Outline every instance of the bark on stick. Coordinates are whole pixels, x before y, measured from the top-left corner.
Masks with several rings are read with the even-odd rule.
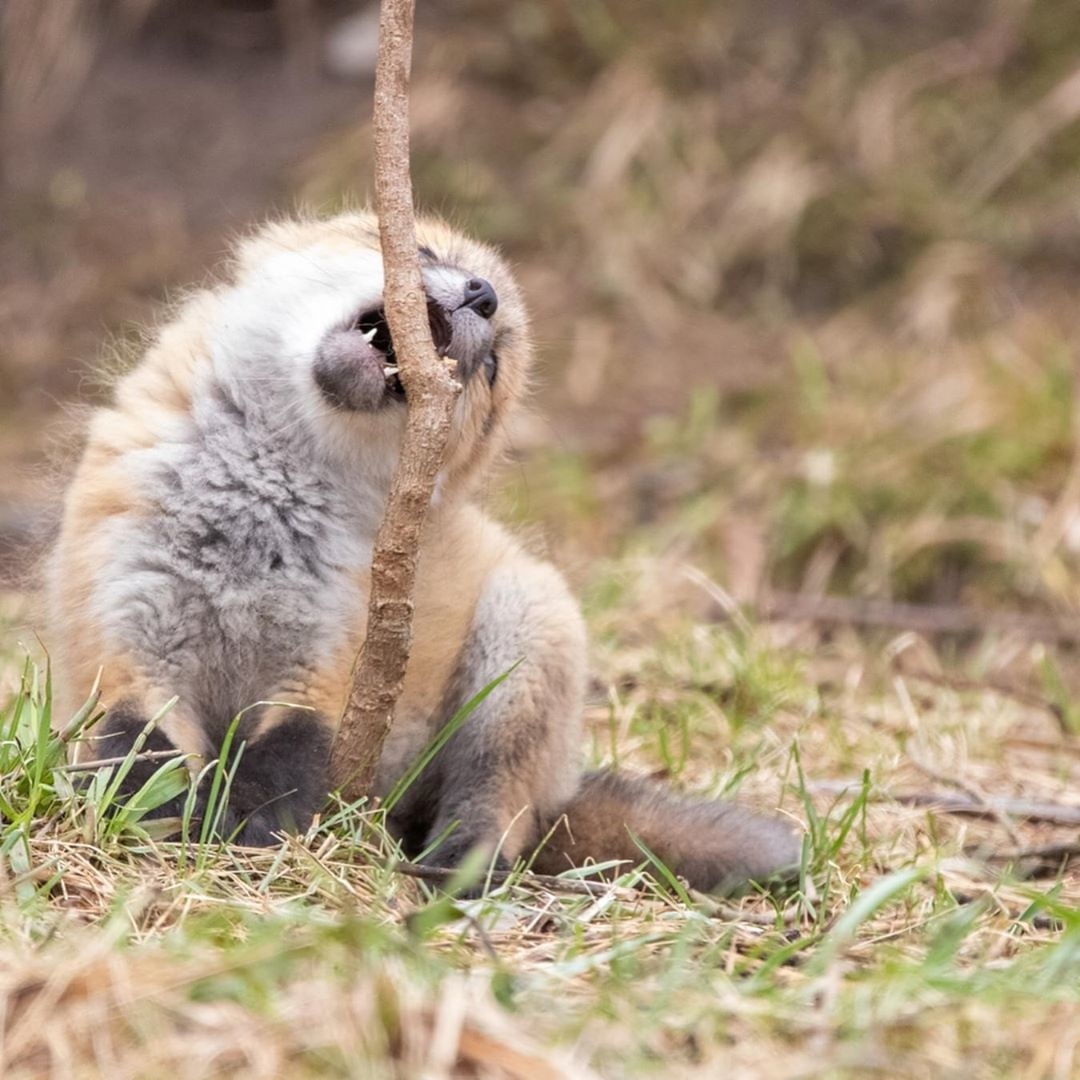
[[[371,793],[375,772],[402,688],[410,649],[413,606],[412,594],[423,528],[448,439],[454,402],[460,387],[437,356],[432,340],[418,258],[409,161],[409,122],[408,95],[413,29],[414,0],[382,0],[374,100],[375,190],[385,277],[384,306],[407,398],[407,422],[398,466],[374,548],[366,637],[354,669],[351,689],[331,752],[331,779],[349,801]]]

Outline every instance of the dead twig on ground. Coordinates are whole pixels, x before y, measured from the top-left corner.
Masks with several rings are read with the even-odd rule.
[[[1056,843],[1029,847],[1019,847],[1009,850],[997,852],[988,852],[984,857],[995,861],[1012,862],[1035,860],[1042,862],[1064,862],[1080,856],[1080,843]]]
[[[934,792],[886,792],[871,790],[871,799],[876,802],[893,802],[901,805],[933,809],[946,813],[995,819],[1002,813],[1014,818],[1043,822],[1064,826],[1080,826],[1080,806],[1008,797],[992,797],[985,800],[977,800],[966,797]],[[821,780],[808,782],[807,787],[813,793],[830,794],[838,796],[861,793],[863,786],[861,779],[844,780]]]
[[[1051,715],[1061,725],[1064,719],[1063,711],[1060,706],[1034,691],[990,678],[974,679],[963,675],[950,672],[933,672],[921,668],[903,671],[904,677],[958,692],[974,692],[991,693],[998,696],[1009,698],[1022,705],[1043,711]]]
[[[78,762],[53,767],[53,771],[57,773],[90,771],[122,764],[127,760],[127,755],[115,757]],[[181,751],[174,749],[169,750],[147,751],[134,755],[132,761],[157,761],[187,756]]]
[[[1015,826],[1007,812],[994,806],[992,800],[976,787],[957,777],[951,777],[921,759],[909,747],[907,755],[912,764],[932,781],[950,786],[961,792],[973,803],[985,808],[988,816],[993,818],[1006,833],[1012,843],[1019,846],[1021,841]]]
[[[981,610],[958,605],[925,605],[854,597],[820,596],[774,592],[762,598],[756,606],[759,618],[773,621],[808,622],[829,625],[849,625],[873,628],[908,630],[927,635],[1009,633],[1032,639],[1072,643],[1080,642],[1080,618],[1072,615],[1034,614],[1003,610]],[[729,617],[724,610],[718,617]]]
[[[553,891],[586,896],[598,896],[615,895],[619,900],[634,901],[642,899],[643,894],[630,888],[580,879],[565,879],[558,876],[529,873],[523,874],[507,871],[493,871],[484,877],[494,885],[500,885],[510,881],[514,881]],[[402,862],[398,862],[392,867],[395,872],[418,879],[444,883],[454,876],[457,871],[452,869]]]

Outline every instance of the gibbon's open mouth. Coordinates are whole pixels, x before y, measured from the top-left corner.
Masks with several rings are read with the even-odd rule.
[[[380,307],[363,313],[354,324],[354,328],[362,333],[372,347],[384,355],[383,371],[386,381],[386,394],[401,401],[405,399],[404,387],[400,379],[397,359],[384,308]],[[449,317],[440,304],[429,298],[427,304],[429,324],[436,351],[440,357],[445,356],[451,344],[452,329]]]

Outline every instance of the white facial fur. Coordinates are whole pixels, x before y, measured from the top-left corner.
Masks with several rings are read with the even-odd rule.
[[[347,327],[360,313],[381,307],[384,280],[381,256],[375,249],[361,246],[347,248],[318,244],[299,250],[285,250],[254,265],[223,295],[210,334],[213,380],[272,429],[305,428],[327,455],[346,464],[351,473],[367,473],[378,486],[390,482],[404,423],[404,410],[398,407],[357,414],[331,406],[312,378],[317,353],[327,333]],[[464,287],[470,275],[454,266],[438,265],[424,268],[425,289],[450,312],[462,303]],[[491,334],[487,321],[465,310],[453,316],[454,332],[474,341]],[[464,393],[458,403],[455,420],[457,431],[470,404],[470,393]]]
[[[328,331],[345,324],[360,311],[381,305],[383,274],[380,253],[371,249],[337,250],[322,246],[299,251],[286,251],[260,264],[223,297],[220,314],[212,329],[211,345],[214,376],[239,399],[258,402],[267,410],[266,419],[286,424],[307,421],[315,431],[323,425],[330,410],[312,379],[312,367],[319,344]]]

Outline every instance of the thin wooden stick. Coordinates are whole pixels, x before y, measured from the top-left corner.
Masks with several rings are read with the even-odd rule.
[[[1045,862],[1052,862],[1056,863],[1080,857],[1080,843],[1060,843],[1029,847],[1019,847],[1012,850],[987,852],[986,858],[998,861],[1014,862],[1035,859]]]
[[[978,609],[955,605],[926,605],[840,596],[817,596],[787,593],[770,593],[757,604],[757,615],[768,620],[860,626],[913,631],[929,635],[942,634],[961,634],[1012,633],[1029,639],[1066,642],[1080,642],[1080,618],[1074,615],[1034,614],[1006,610]]]
[[[953,777],[937,769],[912,752],[909,745],[907,755],[909,760],[932,781],[954,787],[975,804],[986,808],[988,816],[993,817],[1007,834],[1011,842],[1019,848],[1021,839],[1008,813],[994,806],[991,800],[982,791],[958,777]]]
[[[127,755],[79,762],[57,766],[53,767],[53,772],[71,772],[90,771],[121,764],[127,760]],[[134,756],[133,761],[152,761],[165,760],[177,757],[185,756],[182,751],[175,749],[155,751],[147,751]]]
[[[642,899],[643,893],[624,887],[581,879],[565,879],[560,877],[529,872],[522,874],[509,871],[492,871],[489,876],[492,884],[501,884],[513,880],[521,884],[577,895],[596,896],[614,895],[621,900],[632,901]],[[392,868],[397,873],[419,879],[444,883],[456,874],[457,870],[398,861]]]
[[[976,679],[952,672],[936,672],[921,669],[906,669],[901,672],[905,678],[926,682],[936,686],[961,692],[991,693],[1001,697],[1009,698],[1020,704],[1047,712],[1061,725],[1064,719],[1064,712],[1061,706],[1048,700],[1038,693],[1020,686],[1015,686],[997,679],[987,678]],[[1054,749],[1059,749],[1061,744],[1055,742]]]
[[[1006,797],[990,797],[983,801],[943,793],[914,791],[916,792],[875,792],[873,802],[893,802],[901,805],[930,808],[946,813],[995,819],[1002,814],[1024,820],[1045,822],[1065,826],[1080,826],[1080,806]],[[837,781],[823,780],[810,782],[807,786],[811,792],[842,796],[849,793],[856,796],[862,789],[862,781],[853,779]]]
[[[349,802],[370,793],[381,752],[401,693],[411,644],[413,593],[421,536],[449,436],[453,406],[460,387],[436,355],[428,322],[427,301],[419,267],[409,164],[409,94],[414,0],[381,0],[379,46],[374,96],[375,190],[384,268],[384,306],[407,398],[407,422],[396,473],[376,541],[372,563],[367,629],[331,755],[331,778]]]

